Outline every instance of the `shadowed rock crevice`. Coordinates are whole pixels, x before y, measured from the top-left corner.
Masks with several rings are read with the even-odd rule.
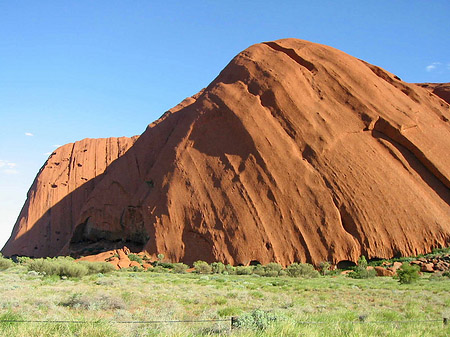
[[[295,50],[290,48],[286,48],[275,42],[265,42],[264,44],[277,51],[279,51],[285,54],[297,63],[311,72],[317,72],[317,68],[314,65],[314,64],[306,60],[297,54]]]
[[[376,137],[382,134],[384,139],[388,141],[398,149],[403,154],[405,158],[428,185],[438,193],[443,200],[450,204],[450,180],[443,174],[440,171],[432,161],[411,141],[403,135],[401,131],[395,128],[387,121],[380,117],[375,124],[373,130],[374,131],[373,135]],[[428,174],[413,161],[415,159],[436,179],[432,179]],[[406,155],[404,149],[410,152],[414,156]],[[437,180],[442,184],[444,188],[440,187],[435,180]],[[403,148],[403,149],[398,146],[399,143]]]

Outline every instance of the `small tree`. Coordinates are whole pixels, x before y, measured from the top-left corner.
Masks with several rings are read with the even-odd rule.
[[[401,284],[409,284],[414,282],[418,280],[419,278],[419,267],[416,265],[410,265],[410,264],[406,262],[402,264],[402,266],[397,271],[397,276]]]

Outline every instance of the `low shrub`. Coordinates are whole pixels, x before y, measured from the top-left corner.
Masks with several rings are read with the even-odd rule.
[[[189,267],[188,265],[181,263],[174,263],[173,265],[172,272],[177,273],[186,273],[186,271]]]
[[[147,271],[158,273],[167,273],[168,271],[167,269],[162,267],[163,266],[157,265],[155,267],[147,269],[149,270]]]
[[[70,295],[68,299],[59,303],[59,305],[76,309],[93,310],[105,310],[120,309],[124,309],[126,306],[122,298],[111,296],[106,294],[94,295],[95,296],[78,293],[73,293],[75,294]]]
[[[174,263],[168,262],[158,262],[158,265],[164,268],[169,269],[173,269],[174,267]]]
[[[212,268],[211,267],[207,262],[198,260],[200,261],[198,261],[194,262],[194,268],[196,273],[203,274],[209,274],[212,272]]]
[[[225,265],[221,262],[213,262],[212,264],[211,262],[212,273],[215,274],[222,274],[225,270],[226,269]]]
[[[236,275],[251,275],[253,272],[253,268],[250,266],[237,266],[236,265],[235,270]]]
[[[397,277],[400,283],[403,284],[409,284],[414,282],[418,280],[420,276],[419,273],[419,266],[415,265],[411,265],[408,263],[403,263],[401,267],[397,270]]]
[[[22,264],[20,265],[25,265],[31,261],[32,259],[30,257],[22,256],[18,256],[17,259],[17,263]]]
[[[268,277],[274,277],[281,276],[285,273],[282,266],[280,264],[276,263],[270,263],[264,266],[259,264],[255,266],[252,267],[252,274]]]
[[[11,260],[6,258],[0,257],[0,270],[5,270],[14,266],[14,262]]]
[[[88,271],[87,274],[100,274],[98,273],[104,274],[109,273],[115,270],[115,266],[110,263],[106,262],[95,262],[81,261],[77,263],[79,263],[87,267]]]
[[[56,273],[54,273],[60,276],[60,277],[64,276],[69,277],[82,277],[88,274],[90,272],[89,271],[88,267],[80,263],[76,263],[74,260],[64,259],[60,259],[60,261],[56,260]]]
[[[253,265],[253,270],[252,272],[253,274],[261,276],[265,276],[266,275],[266,271],[264,267],[265,266],[263,266],[259,264],[254,266]]]
[[[367,269],[368,264],[366,259],[365,256],[361,256],[358,260],[358,263],[354,270],[348,274],[349,277],[357,279],[363,279],[372,278],[376,276],[376,271],[373,269]]]
[[[264,266],[265,274],[264,276],[273,277],[278,277],[283,269],[283,268],[280,264],[276,263],[270,263]]]
[[[114,266],[106,262],[86,262],[88,261],[76,262],[72,257],[56,257],[58,258],[34,259],[30,260],[27,264],[28,269],[46,275],[57,275],[61,277],[82,277],[89,274],[102,273],[107,273],[115,270]]]
[[[288,275],[288,276],[293,277],[314,278],[319,277],[319,272],[310,264],[296,263],[294,263],[287,267],[286,271]]]
[[[319,264],[318,268],[321,275],[327,275],[330,271],[331,266],[330,262],[326,261],[324,261]]]
[[[27,266],[30,271],[34,271],[45,275],[52,275],[59,274],[58,269],[59,271],[59,267],[57,263],[52,259],[46,259],[41,258],[37,259],[33,259],[33,260],[29,262]]]
[[[236,268],[233,266],[229,264],[227,264],[226,266],[225,264],[225,269],[224,273],[226,273],[230,275],[235,275],[236,273]]]
[[[243,328],[255,330],[265,330],[277,320],[280,318],[277,315],[271,312],[265,311],[257,309],[249,313],[244,314],[237,318],[233,322],[233,327],[239,328]]]

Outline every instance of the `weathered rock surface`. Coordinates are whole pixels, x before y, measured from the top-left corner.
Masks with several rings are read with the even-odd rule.
[[[373,268],[376,270],[377,276],[390,276],[390,277],[395,275],[395,272],[389,269],[387,269],[381,266],[377,266]]]
[[[149,262],[150,258],[145,252],[141,252],[136,255],[142,259],[142,265],[138,262],[130,259],[129,255],[131,252],[128,247],[125,246],[121,249],[116,249],[92,255],[84,256],[78,259],[78,261],[99,262],[106,262],[110,263],[117,269],[121,269],[133,267],[144,268],[142,269],[154,268]]]
[[[28,193],[26,202],[14,227],[12,235],[1,252],[6,255],[17,254],[38,257],[57,255],[72,236],[82,207],[96,186],[99,179],[109,165],[128,150],[134,143],[137,137],[130,138],[122,137],[120,138],[88,139],[64,145],[53,152],[39,172]]]
[[[3,253],[41,256],[72,253],[81,254],[122,243],[148,251],[153,257],[162,252],[169,260],[190,263],[197,260],[218,261],[234,264],[247,264],[254,260],[264,264],[273,261],[286,265],[296,261],[318,264],[322,261],[356,261],[361,254],[370,259],[419,254],[450,244],[450,109],[447,103],[419,86],[403,82],[394,75],[330,47],[293,39],[285,39],[252,46],[236,56],[212,83],[195,97],[186,100],[150,125],[129,150],[108,166],[86,178],[90,188],[83,193],[75,193],[85,185],[69,187],[59,198],[80,200],[59,205],[52,201],[45,206],[36,206],[31,193]],[[43,193],[34,183],[31,191],[45,195],[53,191],[47,187]],[[37,178],[38,183],[47,170],[48,162]],[[80,163],[92,168],[92,158]],[[55,240],[56,231],[62,234],[59,241]]]
[[[450,103],[450,83],[420,83],[416,84],[430,91],[436,95],[440,97],[448,103]]]
[[[441,272],[450,270],[450,254],[443,254],[445,255],[438,256],[431,258],[420,258],[417,260],[411,261],[412,266],[413,265],[418,265],[423,272]]]

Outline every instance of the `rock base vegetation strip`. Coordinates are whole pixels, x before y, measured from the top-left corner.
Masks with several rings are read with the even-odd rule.
[[[28,270],[26,263],[18,263],[0,273],[0,332],[0,336],[125,336],[204,336],[219,335],[240,336],[297,336],[301,334],[311,336],[377,336],[381,335],[398,336],[447,336],[450,332],[449,327],[443,324],[443,318],[450,314],[449,277],[432,274],[424,274],[414,283],[402,284],[392,277],[356,279],[337,274],[308,278],[291,277],[287,275],[262,277],[257,274],[244,275],[184,273],[178,274],[167,268],[162,272],[135,272],[133,268],[104,274],[96,273],[79,277],[63,277],[56,275],[44,275],[38,272]],[[111,324],[111,322],[151,321],[205,321],[179,324],[162,323],[154,324]],[[83,321],[88,323],[58,323],[48,324],[14,323],[14,321]],[[239,328],[230,329],[233,315],[239,323]],[[270,271],[280,269],[273,265]],[[217,271],[224,269],[215,265]],[[225,320],[214,322],[205,320]]]

